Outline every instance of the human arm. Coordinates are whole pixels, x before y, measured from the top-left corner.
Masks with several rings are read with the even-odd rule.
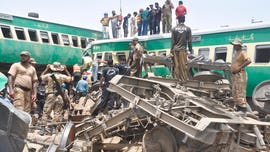
[[[251,62],[250,58],[246,58],[243,64],[239,66],[239,68],[232,72],[235,74],[240,72],[244,70],[244,68],[250,64]]]
[[[190,54],[193,54],[192,43],[192,37],[191,30],[192,29],[188,28],[188,32],[187,37],[188,35],[187,39],[188,43],[188,47]]]
[[[44,75],[48,72],[50,68],[50,64],[49,63],[46,67],[46,69],[42,72],[40,76],[42,77]]]
[[[106,79],[102,76],[100,80],[99,87],[101,89],[105,80]]]
[[[68,71],[66,66],[64,64],[63,67],[64,65],[64,70],[67,75],[67,76],[71,77],[71,75],[69,71]]]
[[[174,39],[175,35],[174,30],[172,30],[171,35],[171,51],[170,52],[172,53],[174,45],[175,45],[175,37]]]
[[[38,80],[36,80],[33,82],[32,91],[33,91],[31,96],[32,102],[35,102],[37,98],[37,92]]]
[[[13,80],[14,82],[14,77],[13,76],[9,74],[8,77],[8,82],[9,94],[10,98],[12,98],[13,100],[14,96],[14,90],[13,85],[14,87],[13,82],[14,84]]]

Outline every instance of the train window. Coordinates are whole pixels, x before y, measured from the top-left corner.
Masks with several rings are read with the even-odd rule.
[[[266,44],[268,45],[258,45],[256,46],[255,57],[255,63],[269,63],[270,61],[270,44]]]
[[[88,42],[89,43],[95,40],[96,39],[90,39],[89,37]]]
[[[156,54],[153,50],[152,52],[148,52],[148,55],[152,56],[156,56]]]
[[[48,32],[42,31],[40,31],[41,39],[43,43],[49,43],[49,41]]]
[[[72,40],[73,46],[78,47],[78,38],[74,36],[72,36]]]
[[[30,35],[30,40],[32,41],[36,41],[34,42],[38,41],[37,34],[36,30],[29,29],[28,31],[29,37]]]
[[[26,39],[25,36],[23,28],[15,28],[15,31],[18,39],[21,40],[25,40]]]
[[[63,44],[69,46],[67,45],[71,45],[70,44],[69,40],[68,35],[62,35]]]
[[[10,27],[8,26],[1,25],[1,30],[3,34],[4,37],[7,38],[12,38],[12,35]]]
[[[86,44],[87,46],[86,42],[86,38],[81,38],[81,48],[86,48]]]
[[[158,52],[159,56],[167,57],[166,56],[166,51],[160,51]]]
[[[60,42],[59,41],[59,37],[58,33],[51,33],[52,39],[54,44],[59,44]]]
[[[97,53],[96,55],[96,59],[102,59],[102,53]]]
[[[105,60],[106,61],[110,59],[112,59],[112,53],[105,53],[104,61]]]
[[[216,48],[215,49],[215,61],[218,60],[224,60],[222,61],[226,62],[227,51],[227,47],[218,47]]]
[[[120,63],[120,61],[126,61],[126,56],[124,52],[119,53],[115,54],[117,55],[118,62]]]
[[[203,55],[204,59],[205,60],[209,60],[209,55],[210,49],[208,48],[200,48],[198,51],[198,55],[201,56],[199,55]]]

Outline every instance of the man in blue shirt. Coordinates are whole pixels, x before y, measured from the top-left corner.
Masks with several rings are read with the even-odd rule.
[[[88,77],[86,76],[88,75],[84,75],[82,80],[79,80],[76,87],[76,91],[79,95],[79,97],[86,96],[88,92],[89,86],[88,87],[88,82],[86,81]]]
[[[74,111],[75,115],[79,112],[81,115],[83,112],[83,110],[87,100],[86,96],[88,92],[89,89],[88,82],[86,81],[88,77],[86,76],[88,75],[84,75],[82,80],[79,80],[76,87],[76,98],[77,104],[75,104]]]

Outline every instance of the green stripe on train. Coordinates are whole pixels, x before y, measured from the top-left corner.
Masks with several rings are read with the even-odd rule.
[[[52,62],[57,61],[63,63],[67,65],[82,64],[82,51],[80,48],[76,48],[61,46],[47,44],[43,44],[31,42],[21,41],[17,41],[5,39],[0,39],[0,56],[3,57],[3,56],[7,58],[1,58],[1,62],[5,63],[9,63],[18,62],[20,59],[20,52],[24,50],[28,50],[31,54],[31,57],[35,58],[38,64],[48,64],[48,61]],[[5,50],[2,49],[5,48]]]
[[[253,91],[257,85],[263,81],[268,80],[270,80],[270,70],[269,66],[250,66],[246,67],[246,70],[248,74],[247,92],[247,96],[252,96]]]

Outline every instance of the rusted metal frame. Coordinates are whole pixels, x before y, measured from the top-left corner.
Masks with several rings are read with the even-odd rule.
[[[181,83],[179,80],[175,79],[170,79],[154,77],[150,77],[152,78],[149,78],[149,80],[156,81],[160,83],[160,82],[163,83],[167,83],[167,85],[169,84],[178,83],[182,84],[184,86],[198,89],[213,90],[230,90],[230,84],[217,84],[213,82],[206,82],[194,80],[189,80],[185,83]]]
[[[174,128],[179,130],[194,138],[199,130],[193,128],[191,127],[194,127],[184,123],[183,122],[167,113],[158,109],[158,107],[151,104],[146,100],[142,99],[134,94],[133,94],[122,88],[114,84],[111,84],[109,87],[110,89],[117,93],[121,93],[121,96],[127,100],[135,106],[137,106],[144,110],[148,113],[166,123]]]
[[[219,70],[230,71],[230,67],[228,63],[219,63],[215,62],[199,61],[194,61],[196,62],[191,62],[187,64],[187,69],[194,68],[202,69],[213,70]]]
[[[206,129],[202,130],[180,120],[163,111],[158,108],[158,106],[153,105],[146,100],[143,99],[114,84],[112,84],[108,87],[116,92],[120,93],[121,91],[121,96],[134,105],[142,109],[154,117],[168,125],[184,133],[188,136],[199,141],[203,142],[204,143],[211,144],[216,140],[208,140],[206,134],[216,135],[216,134],[221,131],[213,129]]]
[[[161,89],[161,92],[167,96],[170,100],[173,100],[174,98],[174,91],[168,87],[163,84],[160,83],[156,81],[146,80],[148,79],[137,78],[135,77],[123,76],[118,75],[114,77],[110,82],[111,83],[124,86],[122,85],[132,86],[140,88],[140,87],[153,88],[153,85],[155,85],[159,84]]]
[[[213,105],[210,105],[209,101],[204,100],[206,99],[200,99],[199,101],[199,98],[194,96],[193,98],[192,96],[192,100],[187,100],[190,102],[204,109],[205,109],[214,116],[214,114],[216,118],[218,116],[224,118],[227,118],[230,114],[226,111],[224,109],[224,107],[221,107],[223,108],[213,110]],[[124,76],[116,76],[117,78],[112,79],[111,83],[113,84],[117,84],[121,83],[121,86],[125,85],[123,83],[134,84],[132,85],[139,84],[139,82],[135,82],[138,81],[142,81],[145,83],[140,83],[148,86],[153,86],[153,84],[157,84],[159,82],[135,78],[128,77]],[[167,90],[166,93],[170,96],[176,97],[175,96],[175,92],[174,92],[170,89],[165,89],[163,88],[168,88],[164,85],[160,85],[160,86],[162,89],[163,90]],[[183,93],[180,94],[180,95],[187,99],[191,98],[191,97]],[[215,103],[215,105],[214,103],[215,109],[217,104]],[[123,92],[121,92],[121,94],[126,94]],[[216,101],[212,100],[214,101],[212,102],[218,102]],[[112,90],[111,90],[111,91],[115,92]],[[118,92],[120,91],[119,89]],[[131,98],[133,97],[128,97]],[[213,99],[208,99],[211,100]],[[224,114],[227,113],[229,114]],[[126,100],[128,100],[127,98]]]
[[[146,55],[143,59],[145,63],[155,64],[156,63],[160,65],[170,66],[172,65],[172,61],[167,59],[166,57],[154,56],[152,56]]]
[[[238,116],[240,117],[236,117],[232,119],[228,119],[212,118],[203,118],[197,123],[196,128],[204,130],[202,129],[204,129],[212,123],[227,124],[232,124],[245,125],[254,126],[252,125],[263,126],[270,126],[270,123],[268,122],[264,122],[260,121],[247,117],[242,118],[242,117]]]
[[[92,139],[91,138],[100,134],[106,130],[107,129],[109,129],[114,126],[120,123],[121,123],[121,121],[125,119],[135,115],[134,110],[132,109],[127,109],[127,110],[113,117],[99,125],[93,128],[92,126],[91,128],[84,130],[84,131],[77,134],[76,136],[80,136],[83,135],[87,136],[88,139]]]
[[[95,146],[97,146],[97,149],[102,150],[100,149],[105,150],[120,150],[126,147],[141,146],[141,144],[136,144],[138,143],[133,144],[127,143],[129,144],[116,143],[118,144],[106,143],[99,143]]]

